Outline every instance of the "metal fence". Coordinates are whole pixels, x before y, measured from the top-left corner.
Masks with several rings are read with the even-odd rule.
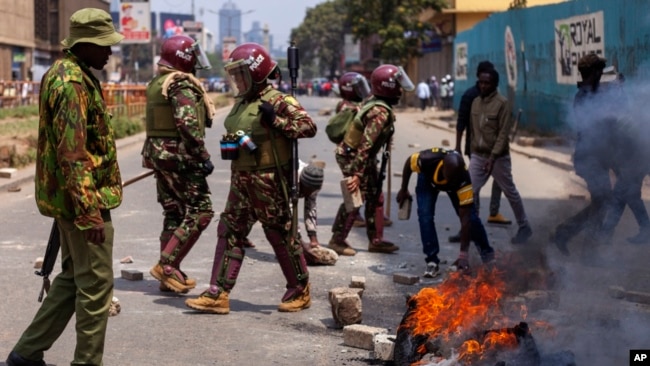
[[[144,114],[146,103],[146,86],[142,85],[110,84],[103,84],[102,87],[106,103],[109,111],[115,117],[132,117]],[[40,83],[27,81],[0,81],[0,108],[11,108],[38,104],[39,98]]]

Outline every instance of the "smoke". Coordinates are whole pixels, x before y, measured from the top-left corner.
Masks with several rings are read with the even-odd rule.
[[[536,315],[551,323],[555,329],[553,334],[543,335],[539,333],[533,333],[540,348],[549,350],[566,349],[575,353],[577,365],[627,365],[630,349],[648,349],[647,336],[650,326],[650,307],[613,297],[609,293],[610,287],[619,286],[627,290],[650,292],[646,260],[650,244],[634,245],[627,242],[626,238],[639,233],[639,225],[627,208],[620,221],[616,222],[616,230],[608,245],[598,244],[599,239],[605,238],[586,235],[587,231],[598,232],[597,222],[593,222],[578,235],[569,241],[570,257],[561,256],[552,242],[537,243],[540,248],[547,248],[550,268],[558,275],[557,290],[560,298],[559,309],[548,309]],[[570,103],[567,108],[568,118],[579,140],[576,153],[602,159],[609,164],[612,184],[616,182],[614,171],[620,172],[639,171],[643,177],[650,170],[650,115],[644,105],[650,99],[650,63],[644,63],[633,76],[605,75],[598,94],[586,106],[574,109]],[[547,222],[541,223],[551,233],[570,216],[587,205],[591,199],[586,192],[586,199],[564,201],[549,209]],[[588,264],[583,261],[586,254],[597,253],[601,260]]]

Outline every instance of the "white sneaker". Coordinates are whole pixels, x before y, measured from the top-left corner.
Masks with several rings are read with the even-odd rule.
[[[440,272],[439,265],[434,262],[428,262],[427,265],[424,275],[425,278],[434,278],[440,275]]]

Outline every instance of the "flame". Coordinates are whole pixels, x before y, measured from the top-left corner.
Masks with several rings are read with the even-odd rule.
[[[465,341],[459,348],[459,361],[461,361],[465,364],[472,364],[487,358],[487,355],[494,354],[506,349],[515,349],[518,345],[518,344],[515,334],[506,330],[500,330],[498,331],[491,331],[486,334],[481,343],[479,341],[472,339]]]
[[[429,340],[440,339],[452,345],[459,345],[459,359],[464,359],[468,361],[480,359],[489,350],[502,347],[509,348],[516,346],[517,342],[515,335],[505,331],[490,331],[481,337],[476,334],[477,330],[500,329],[510,322],[503,314],[499,302],[503,298],[506,288],[504,273],[495,268],[487,269],[482,267],[475,276],[469,276],[458,273],[454,273],[436,288],[424,288],[409,300],[410,311],[400,326],[409,328],[414,336],[421,335],[427,336]],[[421,354],[426,353],[426,347],[420,347],[417,351]]]

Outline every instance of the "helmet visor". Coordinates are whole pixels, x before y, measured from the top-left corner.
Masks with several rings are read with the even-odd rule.
[[[413,83],[405,71],[402,66],[398,66],[398,70],[395,76],[396,79],[404,91],[411,92],[415,90],[415,87]]]
[[[244,95],[248,93],[252,88],[252,79],[248,67],[244,60],[237,60],[237,61],[226,64],[224,68],[230,81],[230,85],[233,92],[234,97],[239,97]]]
[[[362,99],[364,99],[371,93],[370,88],[366,78],[361,75],[357,75],[354,79],[351,84],[357,96],[358,96]]]
[[[196,42],[192,44],[192,49],[196,59],[195,69],[209,69],[211,68],[211,64],[208,58],[207,59],[207,54],[203,51],[201,45],[197,42]]]

